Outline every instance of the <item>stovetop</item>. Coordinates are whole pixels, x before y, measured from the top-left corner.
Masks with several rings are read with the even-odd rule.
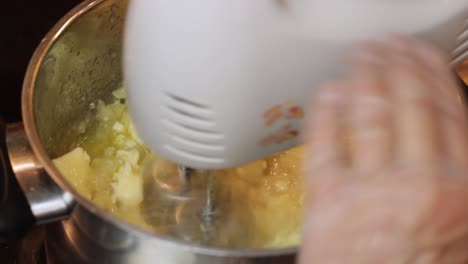
[[[9,264],[47,264],[46,254],[45,249],[45,242],[44,229],[40,227],[31,232],[27,237],[26,236],[23,240],[6,244],[0,244],[0,258],[2,261],[2,263]]]

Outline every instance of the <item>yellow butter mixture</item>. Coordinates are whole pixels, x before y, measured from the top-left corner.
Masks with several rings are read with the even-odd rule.
[[[177,166],[171,162],[162,159],[145,146],[138,136],[132,124],[125,101],[125,92],[124,88],[114,91],[114,102],[107,104],[101,101],[91,105],[92,116],[81,123],[86,136],[77,148],[54,160],[55,164],[71,184],[84,196],[102,208],[123,219],[139,227],[160,235],[175,236],[168,228],[162,229],[149,222],[143,211],[146,197],[143,177],[144,164],[156,160],[158,165],[156,173],[176,173]],[[295,246],[299,244],[303,202],[302,177],[303,147],[298,147],[238,168],[211,172],[216,178],[216,192],[222,215],[217,232],[219,232],[217,245],[228,247],[241,247],[262,248]],[[173,214],[178,214],[176,208]]]

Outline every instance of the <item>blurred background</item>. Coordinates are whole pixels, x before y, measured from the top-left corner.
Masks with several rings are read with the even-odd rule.
[[[58,20],[68,11],[82,0],[19,0],[9,1],[2,1],[2,7],[0,10],[0,68],[0,112],[8,122],[17,121],[21,120],[20,105],[20,100],[22,81],[29,61],[35,49],[43,37]]]

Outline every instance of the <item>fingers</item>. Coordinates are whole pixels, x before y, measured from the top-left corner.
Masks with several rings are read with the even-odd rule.
[[[310,150],[313,155],[310,155],[309,166],[311,170],[315,170],[319,168],[323,168],[331,165],[341,167],[345,167],[345,153],[342,136],[344,107],[345,107],[347,88],[345,84],[340,82],[335,82],[326,84],[319,88],[312,105],[311,113],[312,113],[309,124],[309,133],[308,137]]]
[[[421,62],[420,58],[410,51],[404,42],[394,42],[390,43],[374,43],[368,44],[361,49],[360,55],[355,58],[351,77],[353,85],[353,102],[351,111],[352,144],[355,148],[353,152],[353,164],[358,171],[371,172],[387,166],[392,158],[408,163],[429,163],[439,157],[441,150],[440,135],[436,117],[436,111],[433,101],[432,84],[428,81],[431,71]]]
[[[406,121],[419,129],[420,133],[410,125],[406,127],[407,131],[413,130],[413,138],[419,137],[420,141],[411,141],[410,137],[402,138],[401,145],[404,152],[415,151],[412,155],[419,155],[416,161],[432,161],[444,159],[461,164],[468,162],[468,148],[467,139],[468,135],[467,122],[465,111],[466,106],[461,96],[456,80],[452,74],[446,55],[437,49],[425,43],[408,38],[399,37],[391,41],[392,45],[396,48],[401,56],[392,56],[397,67],[412,73],[405,77],[416,81],[408,95],[403,95],[403,78],[393,78],[396,82],[394,90],[401,100],[399,109],[401,114],[408,113],[414,114],[414,119],[408,114]],[[419,115],[424,115],[424,119],[420,117],[419,123],[414,123],[410,119],[417,120],[415,111],[405,112],[407,108],[420,109]],[[405,98],[413,102],[413,107],[406,105]],[[401,63],[400,57],[405,57],[406,64]],[[405,117],[400,115],[400,121],[405,122]],[[432,131],[431,133],[423,132],[423,130]],[[420,148],[415,148],[417,143]],[[425,149],[421,144],[426,144]],[[402,130],[406,128],[401,126]],[[404,131],[401,136],[405,135]]]
[[[432,69],[432,82],[435,87],[434,91],[436,98],[436,103],[439,108],[440,127],[442,135],[442,143],[444,147],[444,153],[448,159],[459,164],[468,164],[468,126],[466,114],[466,104],[460,88],[455,77],[450,69],[448,56],[430,45],[409,38],[405,40],[411,51],[419,55],[423,63]]]
[[[388,80],[392,90],[392,94],[395,104],[395,116],[397,131],[397,143],[398,159],[403,162],[411,164],[417,163],[429,164],[437,160],[440,156],[442,148],[438,114],[435,101],[437,98],[436,86],[428,80],[428,76],[434,74],[431,68],[421,61],[418,55],[410,50],[411,46],[404,42],[391,45],[392,54],[388,63],[388,69],[390,73]]]
[[[437,86],[436,92],[439,92],[441,97],[448,97],[447,100],[452,100],[453,104],[449,107],[465,108],[462,98],[462,92],[451,70],[449,57],[438,49],[424,42],[418,41],[412,38],[397,36],[393,36],[388,40],[393,45],[399,47],[404,50],[407,49],[406,53],[414,54],[413,59],[417,60],[418,62],[429,69],[424,76],[431,83],[435,86]],[[451,114],[454,114],[453,110],[447,109],[447,106],[439,105],[445,111]]]
[[[315,198],[306,201],[309,210],[306,214],[304,233],[304,246],[320,240],[313,240],[317,231],[323,230],[336,232],[340,222],[350,212],[343,211],[334,213],[331,208],[339,202],[352,201],[367,191],[378,188],[389,191],[375,196],[371,200],[392,201],[389,197],[404,197],[392,204],[398,209],[423,207],[412,215],[407,213],[402,215],[410,217],[402,222],[408,235],[413,224],[419,228],[422,219],[421,215],[426,215],[434,200],[434,195],[441,197],[438,179],[425,180],[419,177],[411,177],[415,182],[401,181],[399,170],[395,170],[395,161],[417,167],[411,174],[402,173],[404,177],[419,173],[420,169],[441,169],[441,177],[452,176],[460,172],[464,175],[466,170],[455,167],[456,173],[445,167],[444,161],[455,161],[462,166],[468,165],[468,125],[464,105],[457,94],[457,88],[451,76],[447,61],[440,52],[431,47],[413,40],[403,39],[394,40],[381,44],[375,43],[367,44],[358,56],[354,58],[351,74],[347,80],[330,84],[322,88],[311,110],[311,126],[309,132],[310,153],[312,184],[307,186],[306,196]],[[377,223],[376,228],[388,227],[388,223],[379,218],[370,219],[369,223]],[[403,219],[390,210],[390,222]],[[422,185],[418,190],[428,190],[412,196],[415,184]],[[342,142],[343,133],[349,133],[349,145]],[[302,250],[302,262],[309,256],[310,251]],[[401,186],[408,186],[400,195],[392,196],[397,191],[402,191]],[[366,215],[363,215],[358,226],[362,227]],[[373,177],[374,181],[369,181],[358,176]],[[334,244],[331,238],[324,243],[328,246]],[[350,208],[350,203],[343,203],[342,208]],[[307,217],[314,217],[317,221],[310,221]],[[324,198],[323,191],[330,195]],[[364,189],[357,188],[363,183]],[[323,221],[323,211],[327,219]],[[329,224],[327,229],[322,223]],[[464,107],[452,107],[457,104]],[[352,151],[347,150],[351,144]],[[336,191],[336,187],[344,187]],[[370,200],[365,198],[364,204]],[[410,233],[417,235],[419,231]]]
[[[334,82],[321,86],[314,97],[308,127],[308,145],[306,169],[309,176],[306,179],[306,201],[315,201],[315,198],[320,197],[324,194],[328,194],[337,188],[343,181],[348,160],[343,135],[343,117],[345,113],[347,96],[349,88],[344,83],[338,82]]]
[[[376,171],[383,168],[394,161],[399,161],[408,164],[433,164],[442,158],[451,159],[468,164],[468,124],[465,112],[465,104],[461,101],[457,85],[449,69],[448,61],[440,51],[414,40],[397,37],[383,43],[373,43],[365,45],[359,54],[354,58],[350,77],[345,81],[330,83],[321,88],[313,106],[309,136],[311,155],[309,166],[315,171],[322,168],[338,170],[346,168],[369,172]],[[458,104],[463,107],[453,107]],[[344,135],[348,138],[343,141]]]
[[[391,157],[393,137],[393,122],[391,114],[392,106],[391,94],[386,79],[386,70],[383,62],[389,59],[386,58],[387,52],[385,46],[373,44],[375,45],[367,45],[362,48],[358,58],[353,63],[351,73],[351,84],[353,91],[351,98],[352,104],[350,111],[351,130],[353,160],[354,164],[358,171],[375,171],[380,169],[386,165]]]
[[[354,168],[360,171],[372,172],[381,169],[394,159],[411,164],[431,164],[443,158],[447,158],[468,163],[468,128],[465,112],[465,105],[461,98],[459,89],[449,67],[448,60],[445,55],[433,47],[415,40],[399,37],[394,37],[383,43],[365,44],[353,61],[350,80],[347,82],[351,89],[351,102],[349,122],[353,149],[351,159]]]

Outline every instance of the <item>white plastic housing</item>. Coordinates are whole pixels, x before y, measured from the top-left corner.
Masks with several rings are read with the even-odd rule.
[[[339,76],[347,53],[351,46],[360,41],[379,38],[389,32],[410,34],[427,40],[453,54],[455,63],[462,62],[468,55],[468,34],[466,20],[468,16],[468,0],[175,0],[131,0],[130,4],[125,39],[124,69],[128,88],[130,110],[137,130],[144,141],[158,153],[171,160],[190,167],[208,169],[228,168],[247,163],[293,146],[300,142],[304,111],[310,107],[309,92],[323,81]]]

